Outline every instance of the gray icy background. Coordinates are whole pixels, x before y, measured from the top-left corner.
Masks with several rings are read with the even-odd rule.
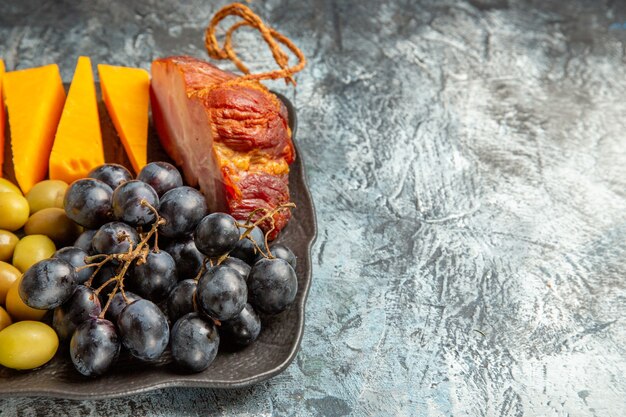
[[[305,51],[310,64],[297,78],[297,91],[275,82],[269,86],[286,93],[296,104],[300,123],[298,137],[317,210],[319,236],[313,250],[313,283],[308,303],[306,328],[300,354],[284,373],[265,383],[241,390],[172,389],[107,401],[73,401],[25,398],[0,398],[0,415],[162,416],[185,415],[264,416],[616,416],[626,416],[626,6],[620,1],[542,1],[472,0],[462,1],[274,0],[251,2],[252,7]],[[20,1],[0,2],[0,54],[10,70],[57,62],[65,80],[70,82],[77,56],[88,55],[95,62],[147,67],[153,58],[175,53],[204,57],[203,28],[223,1]],[[236,45],[244,57],[269,67],[271,60],[251,33],[237,35]]]

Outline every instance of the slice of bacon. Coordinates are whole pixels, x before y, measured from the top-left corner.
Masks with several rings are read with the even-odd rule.
[[[289,201],[288,173],[289,165],[295,160],[295,152],[288,123],[288,113],[282,101],[257,81],[243,80],[204,61],[188,56],[173,56],[152,61],[151,103],[153,120],[161,142],[166,151],[183,171],[186,181],[193,186],[199,186],[211,211],[226,211],[242,222],[255,210],[261,208],[271,210]],[[290,219],[290,210],[280,210],[273,216],[275,229],[268,238],[273,239]],[[265,221],[260,226],[266,232],[271,226],[271,221]],[[260,212],[253,216],[253,220],[262,216]]]

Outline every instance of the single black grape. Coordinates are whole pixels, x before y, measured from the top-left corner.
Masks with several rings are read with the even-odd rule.
[[[98,179],[85,178],[73,182],[66,191],[64,199],[64,207],[66,214],[71,220],[88,229],[96,229],[105,223],[111,220],[112,214],[111,199],[113,191],[108,185]]]
[[[146,361],[150,361],[158,359],[164,351],[168,343],[170,333],[167,318],[155,304],[149,300],[141,299],[130,304],[123,309],[118,318],[117,323],[123,345],[129,350],[131,354],[139,359]]]
[[[258,311],[269,314],[276,314],[286,309],[294,301],[297,291],[297,278],[295,272],[288,262],[282,259],[274,258],[276,259],[261,259],[253,266],[248,279],[248,288],[250,296],[250,302]]]
[[[102,226],[93,237],[92,244],[97,253],[106,254],[127,253],[132,244],[133,249],[136,248],[140,240],[138,233],[133,227],[121,222],[111,222]]]
[[[114,323],[116,323],[120,313],[127,305],[141,299],[141,297],[134,293],[130,291],[125,291],[126,298],[125,300],[122,292],[118,291],[113,297],[109,306],[106,312],[106,317]]]
[[[210,257],[217,257],[222,255],[233,249],[239,240],[239,230],[233,217],[225,213],[212,213],[202,219],[195,230],[194,236],[195,244],[199,251]]]
[[[91,317],[97,317],[101,311],[101,305],[99,299],[92,289],[79,284],[74,293],[69,300],[54,310],[53,317],[53,327],[61,340],[65,340],[71,337],[76,327]]]
[[[153,252],[155,251],[149,251],[146,257],[146,261],[140,264],[135,265],[125,281],[126,285],[133,291],[142,297],[155,302],[160,302],[168,295],[170,290],[177,284],[176,265],[171,255],[165,251]]]
[[[67,301],[75,291],[77,278],[75,270],[69,263],[61,259],[55,258],[50,258],[38,262],[31,266],[24,274],[18,287],[19,295],[26,305],[32,308],[48,310],[56,308]]]
[[[80,248],[88,254],[91,255],[95,254],[92,245],[92,241],[93,237],[98,230],[86,230],[82,233],[81,233],[74,243],[73,246]]]
[[[286,261],[295,271],[297,263],[297,259],[293,252],[289,248],[284,245],[280,244],[273,244],[270,248],[272,255],[276,258],[282,259]]]
[[[241,259],[250,265],[254,264],[260,254],[253,242],[254,241],[262,251],[266,253],[266,249],[264,235],[261,229],[256,225],[249,234],[244,238],[238,241],[233,249],[229,254],[229,256]],[[247,229],[243,227],[239,227],[240,234],[243,235]]]
[[[198,281],[196,293],[196,301],[199,309],[206,314],[213,318],[220,320],[227,320],[236,317],[246,304],[248,292],[244,278],[235,269],[222,265],[218,265],[207,270]]]
[[[123,166],[118,164],[109,163],[98,166],[87,174],[87,177],[97,179],[104,182],[114,190],[123,183],[133,179],[132,174]]]
[[[226,266],[233,268],[238,272],[246,281],[250,272],[251,268],[247,263],[242,260],[238,258],[233,258],[229,256],[220,264]]]
[[[197,285],[195,280],[191,279],[187,279],[181,281],[173,288],[168,297],[168,301],[167,306],[168,316],[173,323],[186,314],[194,312],[193,298]]]
[[[65,260],[77,269],[86,266],[85,258],[89,256],[83,249],[76,247],[66,247],[56,251],[53,257]],[[95,271],[95,267],[89,267],[76,272],[77,278],[76,283],[81,284],[85,283]]]
[[[168,191],[161,197],[159,211],[160,216],[167,222],[159,227],[159,231],[163,236],[173,238],[179,238],[184,236],[193,232],[199,223],[207,213],[207,206],[203,195],[193,187],[181,186]]]
[[[91,287],[95,289],[99,288],[112,278],[117,275],[120,265],[116,264],[111,261],[100,268],[98,272],[95,276],[92,282]],[[112,281],[105,287],[100,291],[99,295],[101,300],[101,304],[105,305],[108,298],[109,293],[115,288],[116,282]]]
[[[183,181],[180,172],[172,164],[165,162],[151,162],[143,167],[139,173],[137,179],[150,185],[157,193],[159,197],[161,196],[170,190],[183,185]]]
[[[141,181],[135,180],[124,183],[115,189],[112,196],[112,206],[114,215],[117,220],[122,221],[133,226],[140,226],[152,224],[156,219],[156,213],[147,204],[151,206],[156,210],[159,206],[159,197],[153,188],[149,185]]]
[[[244,308],[235,318],[221,322],[220,333],[227,339],[240,346],[246,346],[252,343],[259,336],[261,329],[261,320],[250,304],[246,304]]]
[[[199,372],[207,369],[216,357],[218,350],[220,338],[214,324],[210,321],[206,321],[196,313],[189,313],[178,320],[173,327],[171,337],[171,350],[174,361],[180,366],[192,372]]]
[[[163,250],[169,253],[175,261],[178,280],[182,280],[190,278],[195,278],[198,274],[202,266],[204,255],[197,249],[194,241],[191,235],[183,238],[171,241],[167,243],[163,246]]]
[[[120,342],[114,326],[111,322],[105,319],[95,318],[89,318],[77,327],[73,334],[70,343],[70,355],[75,368],[82,374],[86,376],[95,376],[100,375],[107,371],[115,362],[119,354],[120,348]]]

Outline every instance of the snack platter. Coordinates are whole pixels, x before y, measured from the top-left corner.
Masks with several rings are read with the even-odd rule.
[[[289,308],[280,314],[269,318],[262,317],[262,330],[257,340],[246,348],[236,348],[221,345],[216,358],[209,368],[199,373],[190,373],[183,371],[172,362],[169,350],[155,363],[146,364],[134,358],[123,349],[116,364],[106,373],[96,378],[83,376],[75,370],[68,354],[67,345],[61,345],[53,359],[39,369],[28,371],[11,370],[0,366],[0,395],[44,396],[77,399],[86,398],[92,399],[116,397],[169,387],[235,388],[253,384],[271,377],[283,371],[293,360],[299,347],[304,327],[304,308],[311,281],[311,267],[310,250],[316,236],[315,214],[296,140],[296,116],[294,108],[284,96],[277,94],[287,108],[289,115],[289,123],[297,156],[290,168],[289,180],[291,201],[297,206],[292,210],[292,219],[276,241],[289,247],[297,257],[296,271],[298,286],[296,298]],[[126,166],[130,165],[104,104],[100,100],[99,105],[100,122],[106,162],[119,163]],[[159,143],[154,127],[150,124],[148,132],[148,161],[165,161],[169,159]],[[9,123],[5,129],[5,161],[3,167],[3,177],[10,180],[15,179],[11,156]]]

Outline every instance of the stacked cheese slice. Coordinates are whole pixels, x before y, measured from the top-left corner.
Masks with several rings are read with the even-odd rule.
[[[70,183],[78,179],[86,177],[90,170],[104,163],[104,155],[95,88],[90,59],[86,57],[80,57],[78,61],[72,82],[58,127],[49,160],[49,173],[50,179],[58,179]]]
[[[69,183],[77,179],[85,177],[91,169],[105,162],[99,112],[91,62],[88,57],[80,57],[66,98],[58,66],[56,64],[4,73],[4,65],[0,59],[0,97],[4,96],[8,111],[15,178],[24,194],[36,183],[46,178],[59,179]],[[147,148],[149,89],[149,74],[143,69],[98,65],[104,102],[123,145],[135,170],[139,171],[147,163]],[[0,167],[3,161],[4,106],[0,106]]]

